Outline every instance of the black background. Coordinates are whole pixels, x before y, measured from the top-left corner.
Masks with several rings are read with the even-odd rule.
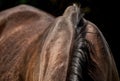
[[[62,14],[63,12],[66,7],[74,2],[81,3],[81,6],[84,10],[84,8],[88,11],[86,12],[84,17],[92,22],[98,26],[98,27],[101,31],[105,37],[110,47],[114,57],[119,73],[120,75],[120,61],[119,63],[120,59],[119,60],[120,56],[120,38],[119,40],[120,36],[120,32],[119,30],[120,24],[119,19],[118,15],[119,17],[118,11],[119,13],[119,8],[117,3],[120,3],[114,0],[0,0],[0,11],[10,8],[23,3],[31,5],[35,7],[43,10],[55,16],[63,15]]]

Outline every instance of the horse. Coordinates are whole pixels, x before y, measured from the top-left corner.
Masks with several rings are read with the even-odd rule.
[[[88,20],[84,18],[82,11],[81,13],[81,8],[77,5],[75,4],[68,6],[64,12],[61,16],[55,17],[52,15],[46,12],[29,5],[22,5],[22,4],[17,6],[0,12],[0,81],[120,81],[119,76],[113,56],[109,46],[107,42],[102,33],[95,24]]]

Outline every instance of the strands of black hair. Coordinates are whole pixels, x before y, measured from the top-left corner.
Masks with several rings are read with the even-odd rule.
[[[74,51],[71,56],[73,56],[71,58],[69,67],[68,72],[68,76],[67,81],[84,81],[84,77],[83,79],[84,75],[83,77],[84,73],[88,72],[87,71],[87,50],[88,50],[86,46],[87,46],[86,43],[86,41],[85,43],[83,38],[79,38],[81,39],[77,41],[79,42],[76,42],[77,45],[75,45],[74,50]]]

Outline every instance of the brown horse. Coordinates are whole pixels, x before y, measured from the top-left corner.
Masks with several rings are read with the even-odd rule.
[[[120,81],[112,53],[111,53],[108,45],[99,29],[92,23],[89,21],[83,18],[82,14],[79,7],[78,6],[74,4],[74,5],[68,7],[63,14],[63,15],[56,18],[49,14],[45,12],[32,7],[27,5],[21,5],[4,11],[0,12],[0,81]]]

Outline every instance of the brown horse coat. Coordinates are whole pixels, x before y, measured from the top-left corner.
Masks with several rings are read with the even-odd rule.
[[[66,79],[69,78],[68,74],[70,70],[69,67],[71,62],[73,51],[75,44],[76,30],[80,19],[79,20],[80,13],[81,15],[79,8],[75,5],[70,6],[67,8],[62,16],[56,18],[49,14],[45,12],[32,7],[27,5],[21,5],[16,7],[0,12],[0,81],[65,81],[70,79]],[[87,57],[90,59],[87,59],[88,62],[86,70],[87,70],[86,74],[91,77],[92,81],[120,81],[118,75],[115,63],[111,53],[105,40],[102,34],[96,26],[92,23],[87,20],[83,19],[86,24],[80,31],[80,35],[77,35],[78,37],[82,35],[82,39],[83,38],[87,41],[87,45],[86,46],[89,52]],[[69,80],[71,81],[75,81],[76,80]],[[79,81],[84,81],[84,77],[83,80]]]

